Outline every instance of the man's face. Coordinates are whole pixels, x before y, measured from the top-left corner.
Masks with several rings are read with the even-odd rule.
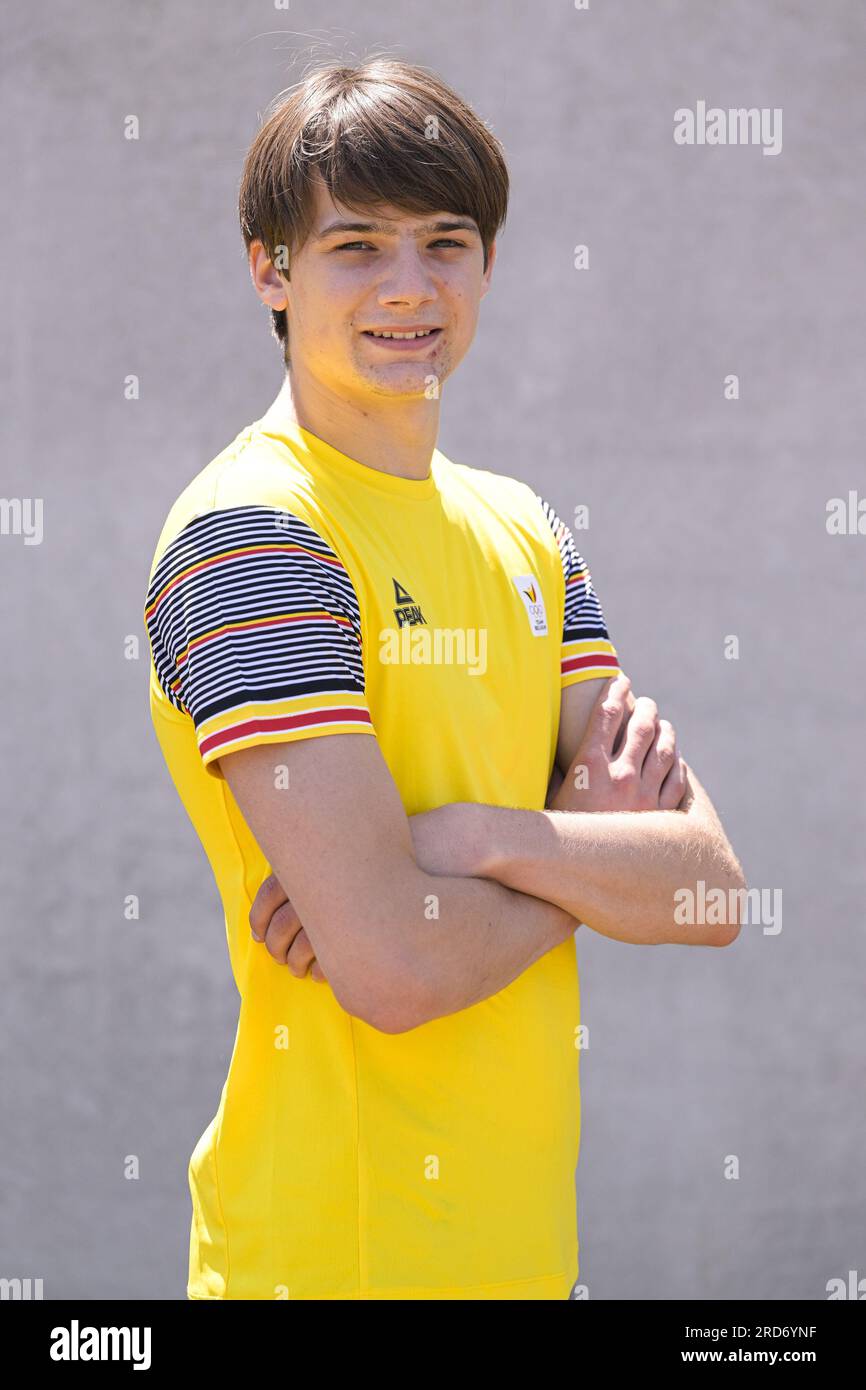
[[[429,394],[431,376],[440,384],[453,372],[471,345],[477,323],[480,301],[488,288],[496,250],[493,246],[484,272],[482,242],[474,220],[446,212],[414,215],[393,206],[359,212],[335,204],[322,183],[317,181],[315,214],[309,239],[291,261],[290,280],[281,280],[286,297],[291,368],[310,374],[344,398],[358,399],[372,394],[396,397]],[[436,330],[426,338],[390,341],[372,336],[375,330],[407,331],[417,328]]]

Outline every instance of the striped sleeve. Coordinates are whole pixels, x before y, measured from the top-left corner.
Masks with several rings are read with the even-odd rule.
[[[192,519],[167,546],[153,571],[146,598],[145,619],[155,672],[162,691],[175,708],[191,717],[204,767],[214,776],[223,777],[218,760],[222,754],[261,744],[346,732],[375,733],[365,695],[359,604],[350,576],[336,553],[312,527],[289,511],[269,506],[251,505],[211,511]]]
[[[617,653],[610,639],[598,597],[594,589],[589,569],[576,547],[571,530],[544,499],[535,494],[553,532],[561,558],[565,588],[564,616],[561,653],[561,687],[565,688],[580,681],[601,677],[611,677],[621,674]]]

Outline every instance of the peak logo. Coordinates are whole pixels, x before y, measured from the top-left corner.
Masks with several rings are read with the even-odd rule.
[[[407,627],[425,624],[425,620],[420,606],[400,583],[392,577],[395,598],[394,617],[399,627]]]

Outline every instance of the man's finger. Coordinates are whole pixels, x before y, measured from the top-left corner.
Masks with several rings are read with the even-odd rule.
[[[662,784],[659,795],[659,810],[678,810],[686,787],[686,766],[681,757],[677,756],[673,766]]]
[[[624,766],[640,774],[644,760],[656,737],[657,705],[650,697],[641,696],[636,699],[635,706],[628,723],[624,744],[617,758]]]
[[[289,951],[298,933],[303,929],[297,913],[290,902],[286,901],[272,916],[266,932],[265,943],[267,950],[279,964],[286,965]]]
[[[260,886],[250,909],[249,920],[252,935],[258,941],[263,941],[266,935],[268,924],[274,912],[289,899],[275,875],[271,872]]]
[[[304,978],[311,965],[315,960],[315,954],[311,943],[305,931],[302,927],[295,936],[286,958],[286,963],[292,974],[299,978]]]
[[[676,763],[677,754],[675,730],[668,719],[658,719],[657,724],[657,734],[646,756],[643,766],[642,778],[658,794],[660,787]]]
[[[620,675],[612,680],[607,688],[598,699],[591,719],[592,741],[598,743],[608,757],[611,756],[618,731],[626,710],[626,697],[630,687],[630,680],[626,675]]]
[[[635,707],[635,698],[632,689],[630,685],[625,694],[625,716],[621,724],[612,749],[612,757],[615,759],[619,754],[623,745],[630,719]]]

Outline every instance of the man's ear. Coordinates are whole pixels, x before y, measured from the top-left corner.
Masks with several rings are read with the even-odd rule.
[[[249,254],[249,268],[255,290],[262,302],[274,310],[286,309],[288,302],[283,275],[273,263],[260,240],[255,240],[250,243]]]

